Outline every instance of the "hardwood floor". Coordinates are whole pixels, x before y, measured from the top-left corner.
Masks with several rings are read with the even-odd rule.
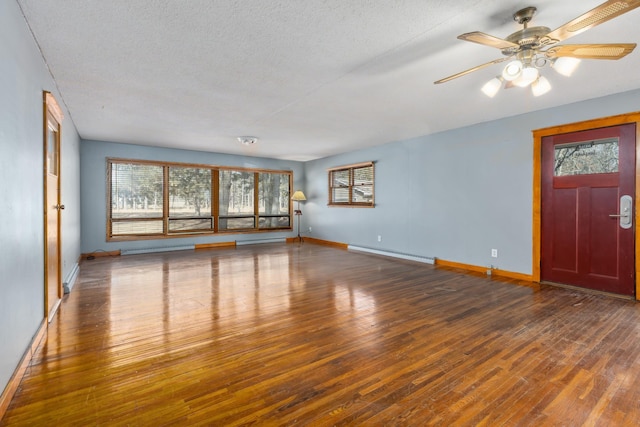
[[[73,293],[66,298],[49,328],[47,342],[38,351],[0,425],[110,426],[219,425],[492,425],[639,425],[640,413],[640,307],[635,302],[555,287],[530,287],[425,265],[305,243],[102,258],[84,262]]]

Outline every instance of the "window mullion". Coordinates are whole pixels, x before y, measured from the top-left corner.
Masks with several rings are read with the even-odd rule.
[[[211,213],[213,217],[214,225],[214,233],[218,233],[219,228],[219,170],[215,168],[212,172],[212,184],[211,188],[212,193],[211,198],[212,201],[211,206]]]
[[[330,171],[328,174],[328,189],[329,187],[328,196],[328,202],[329,206],[333,202],[334,198],[333,193],[333,176],[334,172]],[[290,212],[292,211],[293,207],[293,203],[291,200],[290,207]]]
[[[108,222],[107,220],[107,241],[112,237],[113,207],[113,188],[112,190],[113,182],[113,162],[107,160],[107,179],[108,187],[106,197],[107,195]]]
[[[169,166],[164,166],[163,169],[163,234],[167,236],[169,229]]]
[[[349,168],[349,204],[353,204],[353,197],[354,179],[354,170],[353,168]]]
[[[259,220],[259,173],[255,171],[254,176],[254,191],[253,189],[254,197],[254,228],[256,229],[258,228]]]

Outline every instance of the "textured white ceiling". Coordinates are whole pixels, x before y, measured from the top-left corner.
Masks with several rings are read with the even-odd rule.
[[[476,30],[503,37],[521,28],[510,16],[518,9],[533,5],[539,9],[532,25],[543,25],[553,29],[600,4],[602,0],[553,0],[515,1],[493,0],[152,0],[17,0],[52,72],[81,138],[297,160],[308,160],[609,94],[640,88],[640,48],[620,61],[585,60],[572,78],[563,77],[550,70],[544,72],[554,88],[549,94],[535,99],[527,89],[510,89],[489,100],[479,90],[483,83],[499,72],[500,64],[440,85],[433,85],[434,80],[501,57],[499,50],[455,39],[458,34]],[[572,38],[565,43],[593,43],[640,42],[639,9]],[[237,142],[237,136],[259,136],[259,143],[248,147]]]

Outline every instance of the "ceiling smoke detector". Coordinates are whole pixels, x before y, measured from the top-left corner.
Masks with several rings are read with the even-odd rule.
[[[254,144],[257,143],[258,139],[257,137],[249,136],[241,136],[237,138],[239,142],[245,145],[249,146]]]

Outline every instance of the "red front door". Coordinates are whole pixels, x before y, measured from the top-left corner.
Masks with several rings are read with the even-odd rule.
[[[632,198],[635,194],[635,123],[618,126],[544,137],[542,141],[542,229],[541,280],[555,282],[626,295],[635,295],[634,254],[634,214]]]

